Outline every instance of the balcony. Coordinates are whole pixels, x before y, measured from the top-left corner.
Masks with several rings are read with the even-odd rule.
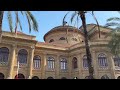
[[[0,66],[7,66],[8,64],[8,62],[0,62]]]

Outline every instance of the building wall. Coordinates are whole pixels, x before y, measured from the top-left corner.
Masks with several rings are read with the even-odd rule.
[[[62,79],[60,78],[65,77],[68,79],[72,79],[75,77],[79,78],[80,79],[85,79],[85,77],[89,75],[88,69],[85,69],[83,66],[83,56],[84,56],[86,52],[85,50],[84,43],[79,42],[81,43],[76,44],[73,42],[70,43],[74,44],[73,43],[76,45],[72,45],[70,48],[66,48],[62,47],[64,49],[60,49],[59,47],[60,46],[55,46],[49,47],[43,44],[40,44],[36,45],[36,42],[37,41],[29,39],[32,37],[28,36],[27,35],[27,39],[25,40],[22,38],[13,38],[9,33],[9,38],[8,38],[4,36],[0,45],[0,49],[2,47],[6,47],[9,49],[9,53],[8,64],[6,65],[1,65],[0,63],[0,73],[3,73],[5,77],[5,79],[9,77],[13,78],[14,79],[17,73],[17,61],[18,53],[20,49],[24,49],[27,50],[28,54],[27,60],[27,64],[21,67],[20,66],[19,73],[20,73],[24,75],[26,79],[30,76],[32,78],[33,76],[37,76],[41,79],[47,79],[48,77],[52,77],[55,79]],[[97,35],[99,34],[94,34],[94,36],[90,38],[92,39],[90,46],[90,49],[92,57],[92,62],[94,69],[94,75],[96,79],[102,79],[100,78],[104,75],[106,75],[111,79],[116,79],[120,74],[119,70],[116,70],[114,64],[112,57],[113,56],[108,49],[106,45],[109,42],[104,40],[106,38],[103,38],[104,34],[101,34],[102,38],[101,40],[97,39]],[[107,59],[108,67],[106,68],[100,68],[98,64],[98,56],[100,53],[104,53],[106,55]],[[58,33],[56,32],[50,35],[51,36],[46,37],[46,42],[48,42],[53,36],[56,41],[56,43],[60,44],[58,39],[63,36],[65,36],[64,32]],[[41,59],[41,62],[40,69],[34,69],[33,66],[33,59],[35,55],[39,55]],[[55,68],[51,70],[48,69],[48,64],[47,59],[49,56],[53,57],[55,61]],[[60,61],[62,57],[66,58],[67,62],[67,69],[66,71],[62,71],[60,68]],[[75,56],[77,58],[77,62],[78,68],[73,70],[72,61]],[[70,36],[70,38],[73,37],[71,31]],[[79,35],[78,36],[75,34],[76,37],[78,37]],[[79,37],[83,38],[83,36],[81,36]],[[95,38],[95,42],[94,40]],[[58,47],[59,49],[57,49]]]

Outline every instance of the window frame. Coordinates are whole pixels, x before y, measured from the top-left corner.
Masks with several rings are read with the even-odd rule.
[[[101,67],[104,68],[102,67],[107,68],[108,66],[108,61],[106,55],[103,53],[99,53],[98,56],[98,63],[99,67]]]
[[[65,70],[66,72],[67,68],[67,59],[65,58],[61,58],[60,61],[60,69],[64,71]]]
[[[49,42],[50,43],[54,42],[54,39],[50,39]]]
[[[41,67],[41,57],[39,55],[35,55],[33,59],[33,68],[36,69],[40,69]],[[36,68],[36,66],[37,66],[37,67]]]
[[[21,66],[27,65],[28,59],[28,51],[25,49],[20,49],[18,52],[17,62],[18,60],[20,65]],[[22,52],[21,53],[21,51],[22,51]]]
[[[0,64],[4,65],[2,64],[7,65],[8,63],[9,57],[9,53],[10,53],[8,48],[6,47],[1,47],[0,50]]]
[[[76,57],[73,57],[72,61],[72,65],[73,69],[77,69],[78,67],[78,61]]]
[[[55,61],[54,57],[50,56],[48,57],[47,58],[47,69],[50,70],[54,70],[55,68]]]
[[[65,37],[61,37],[59,40],[66,40]]]

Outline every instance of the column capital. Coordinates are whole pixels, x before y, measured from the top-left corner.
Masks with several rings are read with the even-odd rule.
[[[12,47],[17,47],[17,45],[16,44],[12,44]]]
[[[29,57],[29,72],[28,77],[31,77],[32,75],[33,64],[34,52],[34,46],[29,46],[31,47]]]
[[[35,49],[35,46],[30,46],[31,49]]]
[[[95,51],[92,51],[92,53],[95,53]]]

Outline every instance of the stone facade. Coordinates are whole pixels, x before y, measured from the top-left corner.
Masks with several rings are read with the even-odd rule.
[[[45,34],[44,38],[45,42],[39,42],[35,40],[35,36],[26,35],[26,34],[18,32],[17,34],[8,32],[2,32],[2,35],[0,47],[0,76],[1,78],[3,74],[5,79],[10,78],[14,79],[17,74],[21,74],[23,75],[25,79],[32,78],[47,79],[48,77],[50,78],[59,79],[63,78],[64,79],[74,79],[72,78],[85,79],[89,75],[87,65],[84,61],[83,58],[86,53],[85,49],[84,38],[83,34],[82,27],[78,30],[77,28],[70,26],[59,26],[54,28],[47,33]],[[89,24],[88,27],[90,49],[92,56],[92,63],[94,67],[94,77],[97,79],[105,78],[106,77],[112,79],[117,79],[120,75],[120,68],[116,66],[115,65],[113,58],[113,56],[110,52],[107,46],[107,44],[110,39],[110,37],[105,37],[106,35],[111,29],[100,26],[101,32],[101,37],[99,38],[98,30],[97,27],[93,27],[96,25],[92,24]],[[20,64],[19,70],[17,73],[18,66],[17,61],[20,57],[18,56],[22,54],[18,51],[25,49],[27,53],[23,53],[26,55],[26,59],[20,59],[22,60],[26,60],[26,62],[22,61],[18,64]],[[4,56],[4,51],[5,50],[1,51],[3,48],[7,48],[9,52],[8,53],[8,58],[6,62],[3,58]],[[100,54],[104,54],[103,57],[104,60],[98,60]],[[35,55],[36,56],[40,58],[38,59],[38,58],[34,60]],[[73,58],[76,58],[76,62],[74,62]],[[23,57],[25,57],[24,54]]]

